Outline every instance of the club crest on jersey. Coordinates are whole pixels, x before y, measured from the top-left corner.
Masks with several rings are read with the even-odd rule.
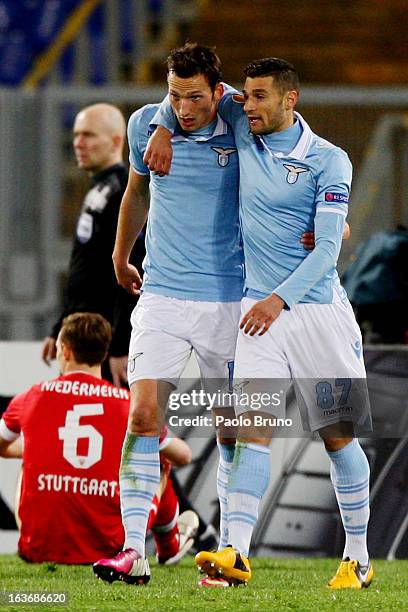
[[[286,181],[290,184],[293,184],[297,182],[299,174],[303,173],[308,171],[308,169],[303,167],[297,167],[293,165],[289,164],[283,164],[283,165],[288,171],[288,173],[286,177]]]
[[[325,201],[329,203],[338,203],[338,202],[347,204],[349,201],[348,195],[330,192],[326,192],[325,195]]]
[[[225,148],[225,149],[221,147],[211,147],[211,149],[215,151],[218,155],[218,164],[222,167],[224,167],[228,165],[230,160],[230,156],[231,154],[236,152],[238,150],[235,148]]]

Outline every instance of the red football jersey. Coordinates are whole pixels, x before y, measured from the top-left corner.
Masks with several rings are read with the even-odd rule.
[[[120,508],[118,476],[122,446],[126,430],[129,406],[128,390],[116,388],[108,382],[81,372],[73,372],[59,378],[36,385],[12,400],[3,416],[8,440],[21,431],[24,437],[24,461],[21,497],[19,509],[22,525],[19,547],[20,555],[33,562],[52,561],[62,563],[89,563],[115,554],[122,548],[124,537]]]

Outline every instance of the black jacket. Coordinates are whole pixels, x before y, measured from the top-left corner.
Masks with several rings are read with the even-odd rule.
[[[130,334],[130,314],[137,300],[117,284],[112,261],[112,254],[115,241],[118,217],[121,200],[127,184],[127,170],[123,164],[117,164],[93,176],[90,189],[84,199],[78,221],[69,265],[68,278],[64,293],[64,303],[63,310],[50,335],[56,339],[64,317],[74,312],[96,312],[101,314],[111,323],[113,330],[113,338],[109,353],[113,356],[122,356],[127,354]],[[145,254],[144,233],[137,240],[130,260],[141,271],[141,264]]]

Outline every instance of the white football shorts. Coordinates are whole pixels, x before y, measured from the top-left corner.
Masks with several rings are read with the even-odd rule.
[[[297,304],[289,310],[283,310],[264,335],[250,337],[239,330],[235,360],[234,387],[249,394],[265,392],[275,399],[280,396],[283,400],[271,402],[269,408],[261,410],[285,419],[286,405],[284,398],[289,387],[293,383],[304,431],[314,431],[341,421],[352,421],[355,425],[355,432],[371,432],[371,421],[365,369],[362,352],[362,337],[351,306],[348,300],[342,300],[336,293],[336,302],[329,304]],[[241,317],[257,302],[253,298],[243,298],[241,305]],[[242,414],[252,407],[248,400],[244,406],[237,405],[236,412]]]
[[[204,387],[209,387],[205,383],[211,379],[219,379],[232,382],[234,358],[240,313],[240,302],[211,302],[186,300],[145,292],[141,296],[131,316],[132,330],[129,349],[128,372],[129,385],[138,380],[146,379],[157,380],[167,380],[176,386],[193,349],[195,353]]]

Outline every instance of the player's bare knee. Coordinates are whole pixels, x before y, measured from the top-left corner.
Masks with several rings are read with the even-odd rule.
[[[128,425],[128,430],[134,434],[147,436],[150,435],[159,435],[159,429],[155,421],[148,420],[140,415],[136,415],[132,418],[129,418]]]
[[[215,423],[217,439],[220,444],[227,445],[234,445],[236,441],[238,431],[237,420],[234,407],[226,406],[224,407],[216,407],[212,409],[213,418]]]
[[[327,452],[335,452],[340,450],[346,446],[351,442],[353,438],[349,438],[323,437],[323,441]]]
[[[224,436],[219,434],[217,434],[217,439],[220,444],[225,445],[235,445],[236,439],[236,437],[231,437],[231,435],[227,436],[228,435]]]
[[[142,403],[132,400],[130,408],[128,424],[128,429],[133,433],[141,435],[158,435],[160,431],[157,403],[151,401]]]
[[[353,431],[353,424],[349,422],[339,422],[321,429],[319,430],[319,434],[323,441],[327,452],[335,452],[343,448],[352,441],[354,436]]]
[[[273,429],[271,425],[271,417],[260,411],[253,411],[242,414],[239,427],[238,438],[240,442],[259,444],[265,446],[269,446],[272,437]]]
[[[158,389],[157,382],[152,380],[141,380],[132,384],[130,389],[131,393],[131,398],[128,425],[129,431],[136,434],[143,435],[158,435],[164,425],[165,414],[164,409],[160,407],[158,399]]]
[[[192,452],[190,448],[186,446],[179,454],[177,464],[177,466],[181,466],[188,465],[192,460]]]

